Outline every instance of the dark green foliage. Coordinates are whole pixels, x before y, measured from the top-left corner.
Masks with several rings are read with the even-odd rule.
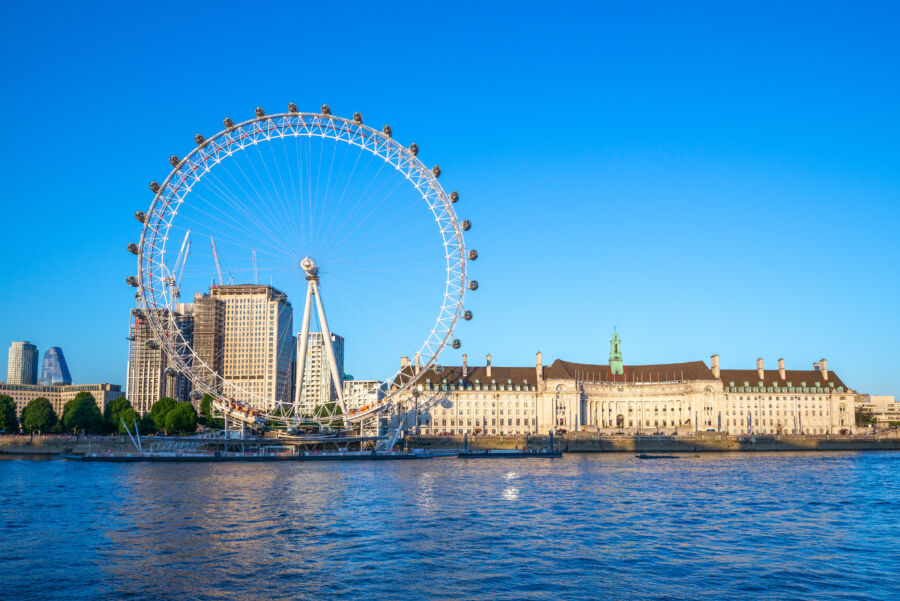
[[[64,406],[62,418],[62,423],[67,431],[95,433],[101,431],[104,425],[103,417],[99,410],[93,397],[89,392],[79,392],[74,399],[70,401]]]
[[[34,433],[45,433],[50,431],[58,423],[58,418],[49,400],[43,397],[39,397],[30,401],[23,411],[21,421],[23,429],[27,432]]]
[[[165,418],[165,428],[167,432],[192,433],[196,431],[197,423],[197,415],[191,403],[187,402],[179,402],[172,410],[168,412]]]
[[[198,420],[210,428],[224,428],[224,420],[221,418],[214,418],[212,415],[212,403],[214,399],[213,395],[205,394],[201,400],[200,406],[202,414],[202,420]]]
[[[126,430],[122,423],[123,420],[133,435],[134,433],[134,423],[136,422],[141,423],[141,418],[137,411],[129,406],[129,407],[121,411],[118,415],[119,420],[117,430],[120,433],[126,433]]]
[[[117,432],[121,431],[121,426],[120,419],[122,412],[128,409],[133,409],[130,401],[123,397],[119,397],[109,402],[104,411],[104,419],[107,432]],[[131,427],[130,422],[128,427]]]
[[[14,400],[9,395],[0,395],[0,432],[18,432],[18,422],[16,416],[16,408]]]
[[[140,418],[138,422],[141,434],[150,434],[156,432],[156,428],[152,418],[149,412]]]
[[[159,431],[166,431],[166,415],[179,403],[170,397],[161,397],[151,408],[149,414],[156,430]]]
[[[871,413],[861,410],[857,409],[856,414],[856,426],[862,426],[875,423],[876,419]]]

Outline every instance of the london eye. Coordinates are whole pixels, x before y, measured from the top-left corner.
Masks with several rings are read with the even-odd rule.
[[[189,381],[194,395],[211,394],[216,409],[231,418],[257,424],[272,423],[344,427],[392,410],[399,395],[414,386],[419,374],[438,366],[441,351],[462,347],[454,332],[458,322],[472,319],[472,312],[464,308],[465,291],[478,289],[478,282],[469,278],[468,266],[479,254],[466,246],[463,234],[473,226],[470,220],[458,220],[455,210],[460,194],[442,188],[440,166],[423,163],[416,143],[404,145],[395,140],[390,125],[377,129],[365,124],[359,112],[349,119],[333,115],[326,104],[318,112],[301,112],[292,102],[287,112],[270,115],[258,107],[253,118],[239,123],[226,117],[223,130],[209,137],[197,134],[189,153],[168,157],[172,169],[162,181],[149,183],[153,197],[147,210],[135,213],[142,226],[139,240],[127,247],[137,258],[137,274],[126,279],[136,290],[137,312],[154,334],[146,343],[163,349],[177,372]],[[222,332],[227,344],[212,345],[196,327],[183,327],[185,307],[211,300],[233,302]],[[365,402],[351,402],[341,390],[351,370],[363,383]],[[320,381],[332,388],[326,402],[310,403],[309,390]],[[311,337],[320,343],[324,364],[309,355]],[[263,294],[268,302],[254,303],[254,294]]]

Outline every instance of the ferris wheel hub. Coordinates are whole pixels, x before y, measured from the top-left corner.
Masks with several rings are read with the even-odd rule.
[[[306,272],[308,280],[318,280],[318,268],[314,261],[310,257],[306,257],[300,261],[300,267]]]

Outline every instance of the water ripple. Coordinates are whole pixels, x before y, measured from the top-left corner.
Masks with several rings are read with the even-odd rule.
[[[900,557],[900,483],[895,475],[900,455],[887,453],[715,455],[653,462],[620,455],[568,456],[560,460],[440,460],[390,463],[204,464],[83,464],[61,461],[0,460],[0,561],[4,567],[0,598],[85,599],[339,599],[343,598],[516,599],[596,598],[701,599],[855,599],[892,597],[900,585],[894,566]]]

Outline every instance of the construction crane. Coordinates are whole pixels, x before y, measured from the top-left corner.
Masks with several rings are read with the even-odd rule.
[[[224,285],[221,268],[215,244],[214,238],[210,234],[210,239],[211,247],[216,267],[219,285]]]
[[[171,270],[169,277],[166,278],[166,282],[170,289],[173,300],[177,300],[180,296],[180,279],[190,246],[190,242],[189,237],[192,229],[188,228],[178,254]]]

